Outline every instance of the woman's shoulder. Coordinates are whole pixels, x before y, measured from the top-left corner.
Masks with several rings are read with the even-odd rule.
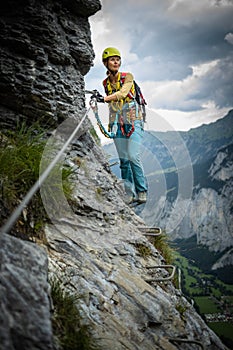
[[[133,80],[134,78],[132,73],[130,72],[121,72],[121,76],[122,76],[126,77],[124,78],[128,80]]]
[[[108,79],[108,75],[102,82],[102,83],[104,86],[107,82],[109,78]]]

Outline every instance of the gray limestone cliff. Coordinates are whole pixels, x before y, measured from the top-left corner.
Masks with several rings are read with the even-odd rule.
[[[233,244],[233,227],[232,212],[233,204],[232,199],[233,177],[232,145],[221,148],[216,155],[208,165],[206,177],[206,184],[197,183],[194,189],[191,201],[181,200],[175,211],[179,216],[179,210],[181,213],[185,205],[190,207],[185,217],[176,228],[172,234],[173,239],[188,238],[196,235],[197,244],[207,247],[210,252],[222,252],[223,256],[211,267],[215,269],[233,264],[232,246]],[[173,208],[171,205],[170,212],[172,213]],[[201,170],[198,171],[201,175]]]
[[[90,34],[90,26],[87,18],[101,8],[99,0],[89,1],[68,1],[64,0],[56,1],[38,1],[22,0],[18,1],[10,0],[1,3],[0,24],[1,62],[1,82],[0,86],[1,108],[1,124],[14,125],[19,118],[26,117],[31,122],[39,119],[45,123],[60,122],[69,116],[75,118],[78,112],[82,111],[85,106],[83,75],[87,73],[91,67],[94,54]]]
[[[44,227],[44,241],[28,242],[1,232],[0,244],[0,350],[7,350],[57,350],[63,349],[57,343],[52,329],[53,301],[51,297],[49,279],[57,276],[63,289],[79,297],[79,306],[84,324],[90,326],[92,335],[99,349],[106,350],[195,349],[199,347],[212,350],[226,349],[218,337],[212,332],[190,304],[168,278],[170,270],[162,267],[166,262],[161,254],[141,231],[145,224],[125,203],[121,183],[112,173],[102,149],[96,144],[89,131],[91,125],[88,119],[80,137],[74,141],[67,152],[65,161],[74,168],[72,204],[68,204],[63,196],[52,208],[45,195],[48,182],[40,191],[51,222]],[[101,8],[99,1],[61,1],[10,0],[1,5],[0,31],[1,50],[0,119],[1,129],[14,128],[17,123],[25,119],[29,125],[36,120],[43,124],[57,127],[67,120],[79,121],[85,111],[84,86],[84,76],[91,67],[94,55],[88,18]],[[143,256],[137,247],[151,251],[148,257]]]

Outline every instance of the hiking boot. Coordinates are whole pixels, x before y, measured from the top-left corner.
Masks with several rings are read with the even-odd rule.
[[[145,192],[139,192],[138,195],[138,202],[141,203],[145,203],[147,200],[147,193]]]
[[[137,199],[133,196],[127,196],[126,201],[125,200],[126,204],[131,204],[135,202],[136,200]]]

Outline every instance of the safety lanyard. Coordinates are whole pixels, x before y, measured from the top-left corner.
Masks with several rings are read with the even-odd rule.
[[[119,104],[117,109],[115,108],[116,112],[115,119],[111,127],[111,132],[108,132],[103,125],[101,121],[98,113],[98,109],[97,100],[95,99],[91,99],[90,101],[90,105],[97,121],[97,125],[98,125],[100,130],[104,135],[105,137],[110,138],[115,138],[117,133],[118,127],[118,123],[120,124],[120,128],[122,135],[128,138],[131,136],[135,129],[134,122],[134,117],[132,116],[133,112],[133,108],[135,105],[135,113],[136,119],[138,116],[138,105],[135,100],[131,102],[127,103],[126,102],[120,110],[119,106]],[[130,110],[130,114],[131,126],[130,128],[126,133],[125,128],[125,124],[123,114],[128,108]]]
[[[91,99],[90,101],[90,105],[92,109],[94,114],[97,121],[97,125],[98,125],[100,130],[104,135],[105,137],[110,138],[115,138],[116,136],[117,131],[118,127],[117,122],[118,122],[118,118],[117,113],[115,120],[113,124],[112,131],[110,132],[107,131],[103,125],[99,117],[98,112],[97,100],[95,99]]]

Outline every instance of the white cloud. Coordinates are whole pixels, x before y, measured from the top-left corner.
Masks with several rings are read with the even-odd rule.
[[[150,108],[160,112],[164,115],[178,116],[172,119],[178,127],[193,127],[205,121],[210,121],[212,116],[217,118],[228,109],[232,108],[232,91],[233,71],[231,54],[233,41],[232,25],[233,11],[233,0],[144,0],[121,0],[114,2],[107,0],[102,0],[102,10],[90,18],[92,35],[92,41],[96,55],[94,66],[85,78],[86,88],[91,89],[97,88],[103,94],[103,88],[101,83],[105,76],[105,68],[101,61],[102,52],[106,46],[115,46],[122,52],[122,71],[128,71],[132,72],[142,89]]]
[[[195,128],[203,124],[208,124],[215,121],[220,118],[224,117],[228,113],[229,109],[225,108],[217,109],[214,103],[210,101],[210,102],[206,104],[204,109],[196,111],[191,112],[187,112],[176,110],[157,109],[152,112],[154,113],[149,113],[148,121],[145,129],[151,130],[162,131],[174,130],[179,131],[186,131],[191,128]],[[154,116],[160,116],[159,118]]]
[[[156,82],[150,81],[142,82],[143,91],[145,91],[146,98],[150,107],[154,108],[162,108],[176,110],[186,111],[199,110],[203,109],[206,102],[206,97],[202,99],[201,96],[195,97],[202,89],[202,79],[218,64],[219,60],[215,60],[210,62],[194,66],[192,66],[192,73],[184,79],[179,81],[175,80]],[[207,101],[209,100],[207,97]]]
[[[233,45],[233,33],[228,33],[225,37],[224,39],[229,43],[232,45]]]
[[[193,74],[195,76],[200,78],[206,74],[217,65],[220,60],[212,60],[214,61],[204,63],[197,65],[192,66]]]

